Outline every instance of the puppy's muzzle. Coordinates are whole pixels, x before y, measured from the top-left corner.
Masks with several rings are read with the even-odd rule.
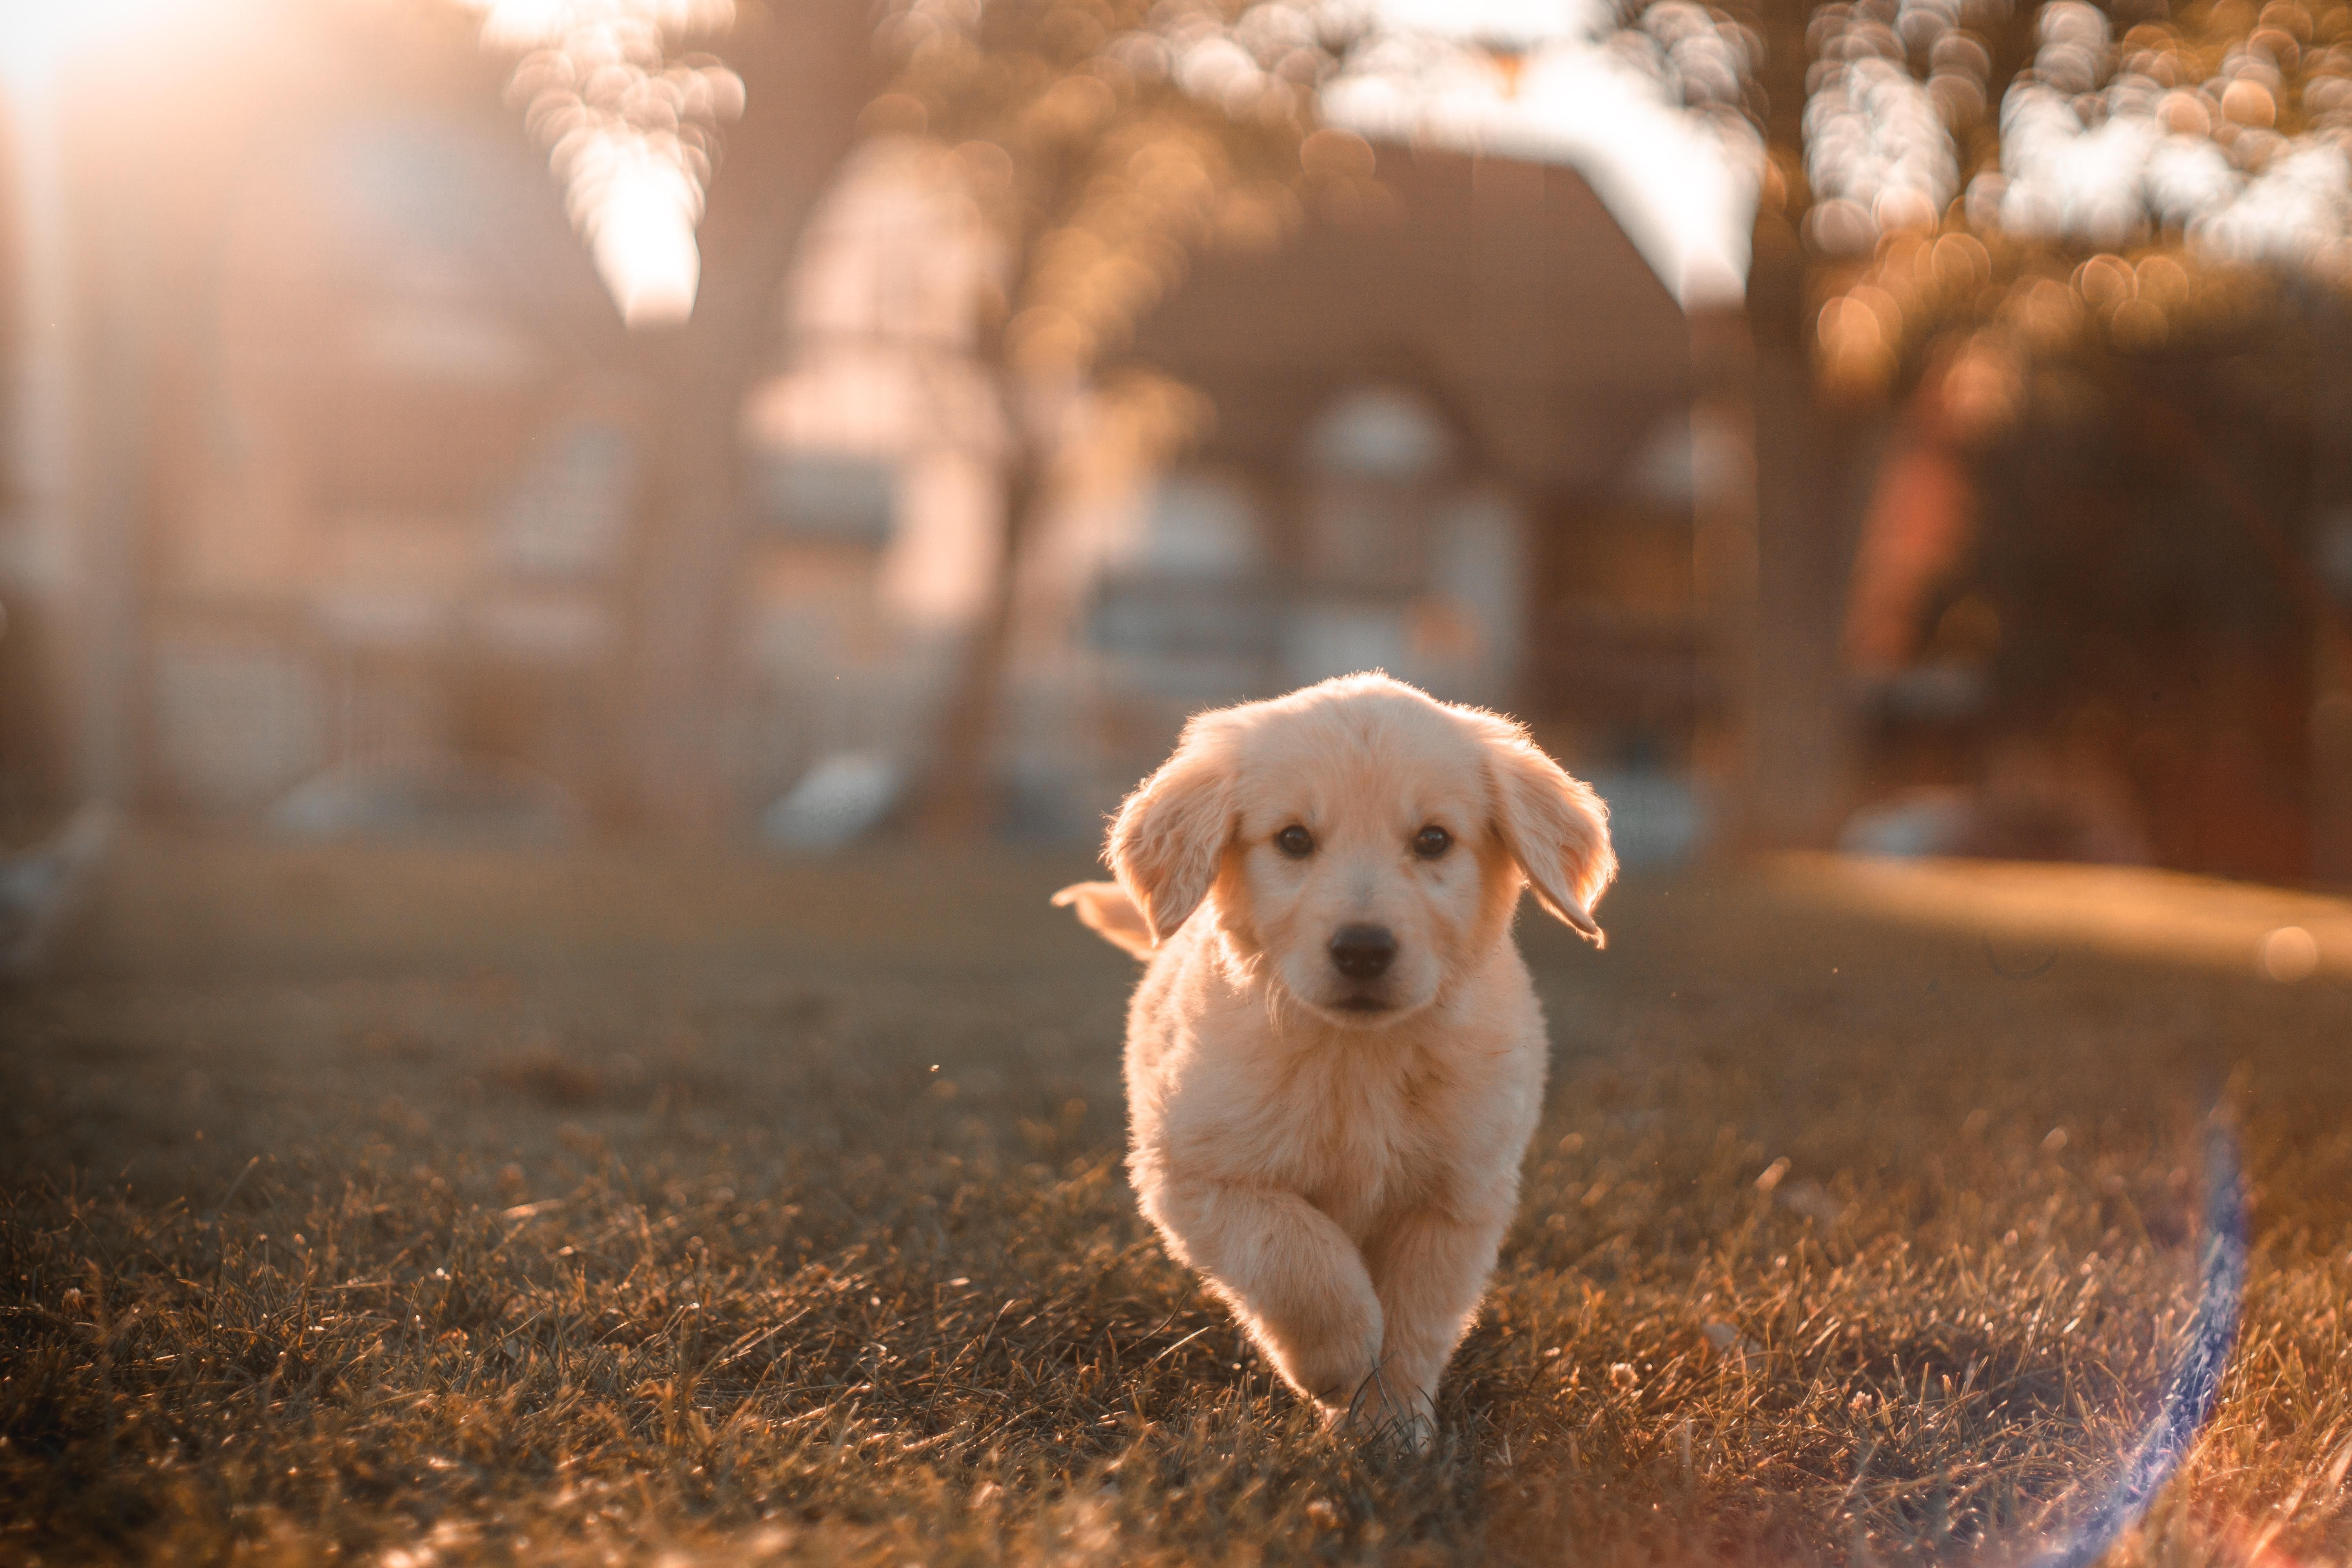
[[[1360,982],[1375,982],[1386,974],[1395,958],[1398,944],[1392,932],[1384,925],[1353,924],[1339,929],[1328,946],[1333,964],[1346,979]]]

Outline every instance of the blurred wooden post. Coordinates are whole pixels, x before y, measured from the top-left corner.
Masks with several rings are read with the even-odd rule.
[[[140,126],[103,93],[77,103],[78,61],[61,55],[7,76],[13,185],[17,362],[9,389],[11,525],[0,538],[0,569],[12,603],[34,607],[0,657],[34,667],[40,686],[23,721],[62,755],[8,763],[35,776],[38,787],[80,799],[127,803],[137,783],[131,692],[141,657],[140,595],[157,288],[152,216],[126,172],[138,166]]]
[[[78,790],[73,628],[78,574],[73,521],[77,349],[71,330],[79,317],[68,225],[61,93],[51,62],[23,60],[14,71],[0,71],[0,132],[7,159],[0,227],[9,320],[0,338],[7,357],[7,382],[0,406],[7,434],[0,486],[0,773],[13,806],[52,806]]]
[[[160,298],[171,285],[156,259],[163,255],[152,203],[136,195],[142,126],[115,121],[107,97],[95,93],[87,141],[95,144],[74,167],[83,241],[77,250],[84,287],[82,350],[85,384],[74,411],[81,429],[76,477],[82,580],[80,798],[127,805],[138,794],[140,772],[134,694],[146,657],[144,601],[155,427]]]
[[[1694,484],[1693,591],[1712,637],[1715,697],[1698,732],[1696,764],[1705,793],[1710,849],[1735,852],[1753,846],[1756,829],[1758,592],[1756,413],[1753,402],[1754,347],[1745,308],[1735,301],[1695,306],[1688,312],[1693,394],[1690,416]]]

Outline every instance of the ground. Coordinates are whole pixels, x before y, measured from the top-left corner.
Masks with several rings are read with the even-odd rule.
[[[2244,1325],[2213,1424],[2116,1563],[2352,1563],[2352,905],[2148,873],[1771,861],[1732,872],[1631,875],[1603,907],[1612,943],[1595,953],[1529,911],[1521,926],[1556,1039],[1551,1098],[1489,1303],[1444,1389],[1439,1451],[1418,1458],[1315,1426],[1138,1219],[1122,1177],[1118,1041],[1132,963],[1044,902],[1084,858],[886,848],[813,865],[613,851],[535,855],[268,848],[149,831],[131,837],[60,973],[0,1001],[0,1561],[323,1562],[1872,1563],[2023,1560],[2053,1545],[2116,1476],[2178,1354],[2198,1284],[2208,1116],[2218,1104],[2245,1158],[2254,1246]],[[2263,934],[2292,923],[2317,939],[2318,972],[2282,983],[2262,970]]]

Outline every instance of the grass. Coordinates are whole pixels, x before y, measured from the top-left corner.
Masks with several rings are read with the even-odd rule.
[[[2108,1480],[2162,1381],[2194,1295],[2200,1118],[2217,1098],[2231,1107],[2251,1174],[2255,1247],[2244,1331],[2216,1421],[2117,1564],[2352,1563],[2352,915],[2339,904],[2155,876],[1990,868],[1858,874],[1822,861],[1633,882],[1612,897],[1606,954],[1525,925],[1557,1045],[1551,1100],[1489,1306],[1444,1387],[1441,1450],[1423,1459],[1322,1434],[1137,1219],[1122,1178],[1117,1053],[1129,963],[1042,904],[1081,862],[995,855],[939,866],[901,849],[820,868],[672,863],[623,852],[540,858],[276,850],[134,837],[65,973],[0,1005],[0,1559],[25,1562],[1290,1563],[2007,1563]],[[2256,977],[2255,940],[2291,918],[2320,936],[2322,972],[2294,985]]]

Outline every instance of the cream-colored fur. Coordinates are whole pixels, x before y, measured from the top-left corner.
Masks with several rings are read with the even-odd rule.
[[[1615,871],[1603,805],[1503,717],[1447,704],[1376,673],[1328,681],[1279,699],[1197,715],[1169,762],[1127,800],[1106,849],[1118,883],[1077,884],[1055,896],[1109,940],[1150,961],[1130,1007],[1126,1056],[1134,1190],[1173,1255],[1201,1273],[1286,1380],[1338,1424],[1352,1416],[1422,1447],[1433,1436],[1439,1375],[1472,1321],[1516,1202],[1519,1163],[1538,1115],[1549,1055],[1543,1017],[1509,928],[1524,886],[1546,909],[1600,942],[1591,910]],[[1343,927],[1390,932],[1394,954],[1376,979],[1341,973],[1332,943]]]
[[[1151,933],[1141,914],[1124,889],[1115,882],[1089,882],[1070,885],[1057,891],[1050,900],[1054,907],[1072,907],[1080,921],[1108,942],[1137,957],[1149,960],[1155,949]]]

